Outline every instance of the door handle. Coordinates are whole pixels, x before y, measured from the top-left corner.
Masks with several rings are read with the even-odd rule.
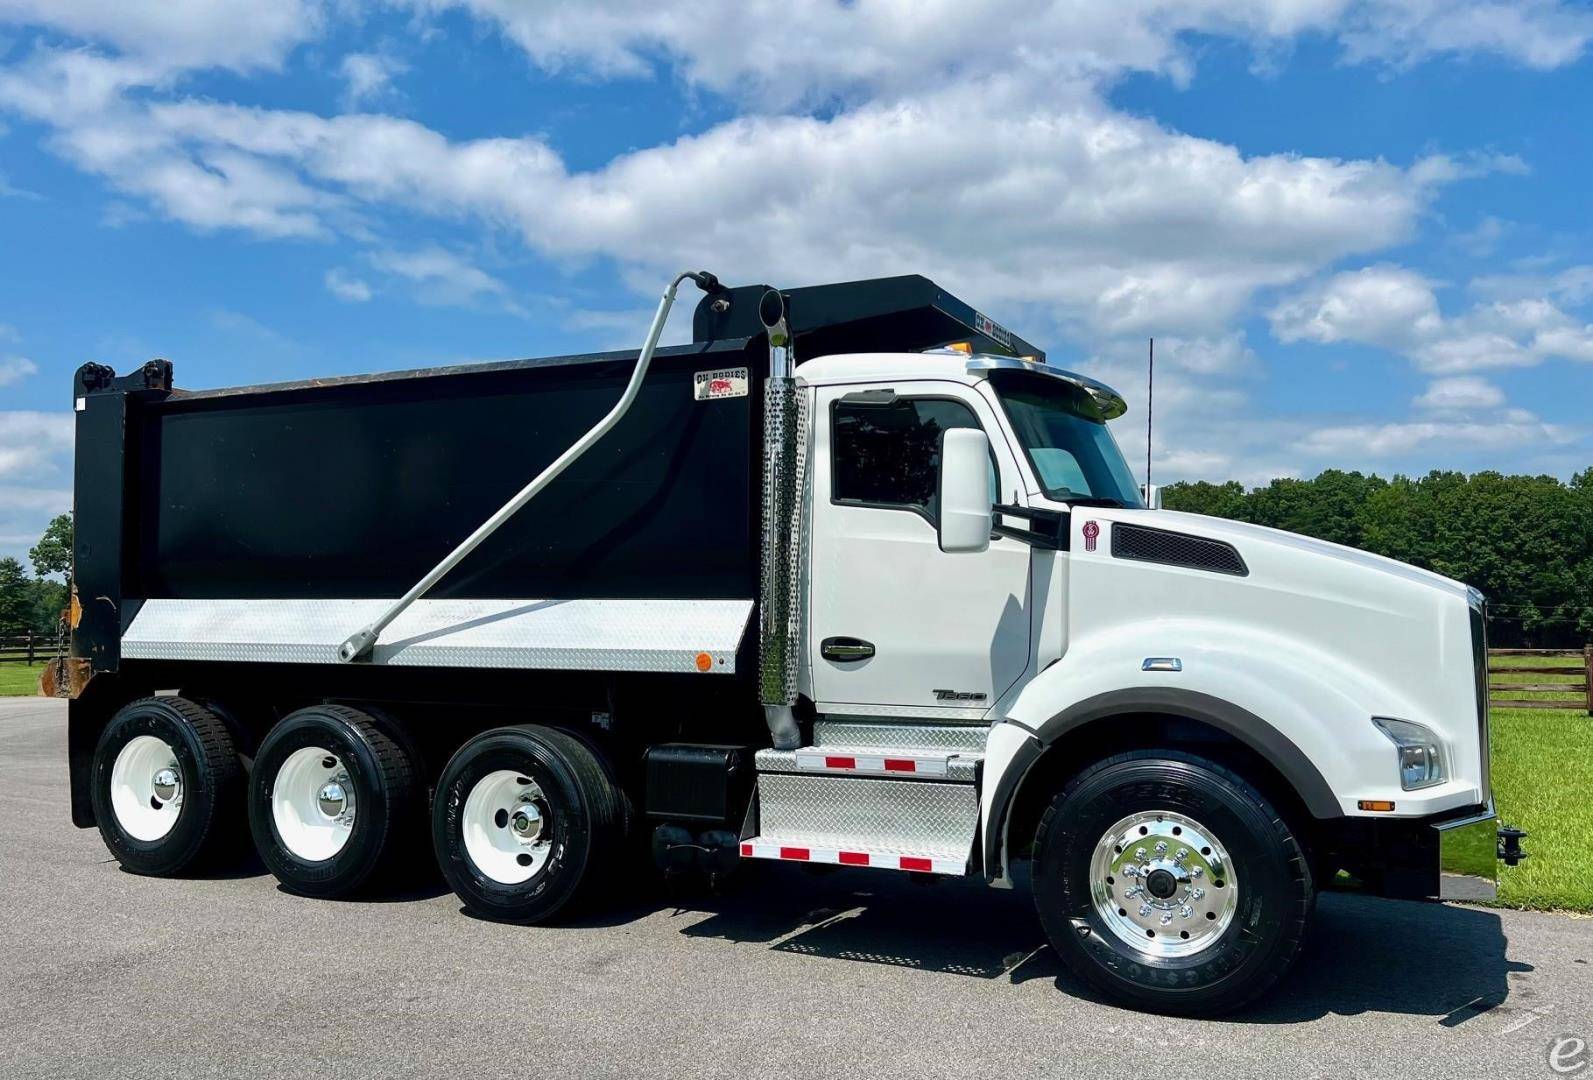
[[[849,637],[830,637],[821,641],[821,656],[828,660],[840,662],[853,662],[870,658],[875,655],[875,648],[872,643]]]

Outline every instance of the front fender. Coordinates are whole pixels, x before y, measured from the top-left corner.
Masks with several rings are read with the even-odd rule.
[[[1455,779],[1414,793],[1401,790],[1392,746],[1370,721],[1373,715],[1400,716],[1431,723],[1409,694],[1349,665],[1320,647],[1272,630],[1263,634],[1220,620],[1158,620],[1131,622],[1073,644],[1066,655],[1001,703],[1002,722],[991,732],[982,795],[982,821],[987,867],[1002,867],[1007,812],[1028,771],[1046,750],[1082,726],[1116,716],[1160,713],[1202,721],[1249,746],[1288,780],[1315,818],[1360,815],[1359,799],[1395,800],[1400,816],[1419,816],[1479,802],[1480,785],[1473,779]],[[1143,671],[1142,664],[1149,656],[1178,658],[1181,671]]]

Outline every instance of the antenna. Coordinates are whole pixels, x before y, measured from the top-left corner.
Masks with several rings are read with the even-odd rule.
[[[1152,416],[1154,373],[1154,337],[1149,339],[1149,357],[1147,387],[1147,436],[1146,455],[1147,459],[1145,484],[1148,499],[1151,483],[1152,447]]]

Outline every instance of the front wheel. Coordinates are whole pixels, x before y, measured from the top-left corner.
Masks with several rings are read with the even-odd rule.
[[[443,770],[433,808],[433,839],[440,867],[453,890],[471,913],[496,920],[529,923],[547,920],[578,901],[592,897],[610,877],[621,855],[627,816],[625,797],[596,753],[583,742],[566,733],[544,727],[526,726],[491,730],[465,743]]]
[[[1107,993],[1140,1008],[1186,1015],[1207,1015],[1237,1010],[1281,979],[1298,954],[1315,898],[1310,867],[1286,821],[1253,785],[1217,763],[1176,751],[1139,751],[1099,761],[1069,782],[1044,814],[1035,840],[1034,897],[1049,939],[1072,971]]]

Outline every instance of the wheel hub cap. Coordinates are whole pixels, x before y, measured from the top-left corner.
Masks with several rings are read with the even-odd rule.
[[[477,871],[498,884],[515,885],[531,880],[547,865],[553,849],[553,815],[548,800],[538,783],[523,773],[510,770],[496,770],[482,777],[468,791],[461,814],[462,836],[466,853]]]
[[[1097,916],[1113,936],[1137,951],[1155,956],[1187,956],[1213,945],[1231,923],[1237,908],[1238,885],[1227,851],[1211,831],[1191,818],[1172,812],[1140,812],[1120,820],[1100,839],[1091,861],[1091,894]]]
[[[151,735],[140,735],[131,739],[118,753],[112,764],[110,780],[110,803],[118,826],[129,836],[138,841],[149,843],[163,839],[176,824],[183,804],[182,776],[175,749],[161,738]]]
[[[170,803],[177,799],[181,792],[180,776],[174,767],[165,767],[156,772],[151,782],[153,799],[161,803]]]
[[[273,782],[270,795],[272,819],[278,838],[291,855],[308,862],[318,862],[333,858],[347,843],[357,820],[355,792],[348,770],[337,756],[322,747],[310,746],[293,751],[282,763]]]
[[[319,811],[328,818],[335,818],[344,813],[347,802],[347,796],[344,788],[340,782],[334,781],[328,783],[321,788],[317,795]]]

